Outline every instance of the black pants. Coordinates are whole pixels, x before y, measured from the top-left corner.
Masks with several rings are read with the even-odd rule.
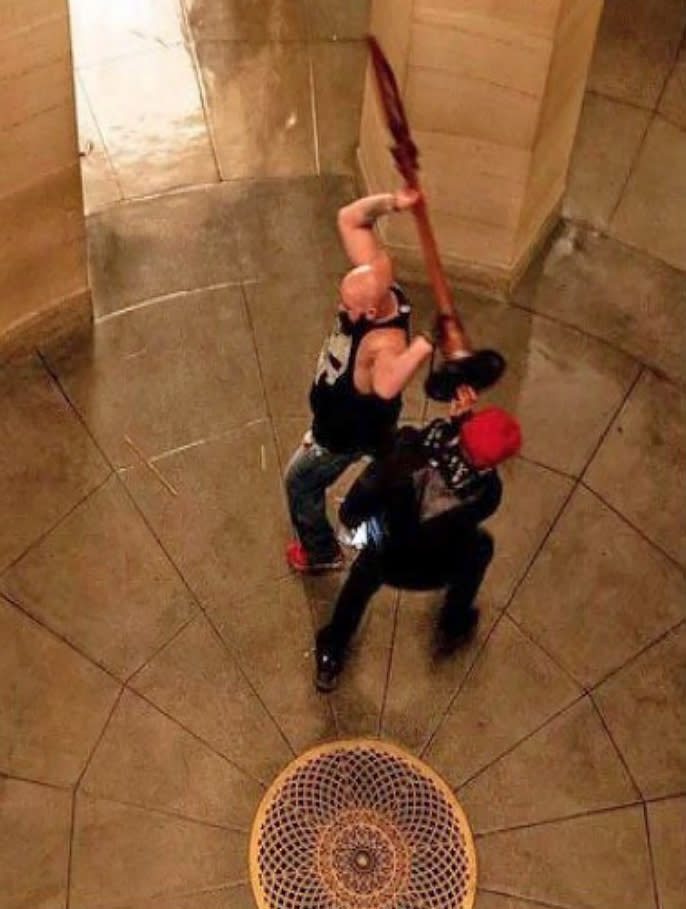
[[[451,618],[457,618],[471,606],[493,555],[494,547],[492,537],[482,529],[462,538],[449,551],[438,549],[425,550],[387,547],[380,549],[370,546],[361,551],[354,563],[337,599],[331,621],[320,633],[320,640],[339,653],[343,652],[357,629],[370,599],[384,583],[403,589],[416,590],[432,590],[447,587],[442,615],[449,623]]]

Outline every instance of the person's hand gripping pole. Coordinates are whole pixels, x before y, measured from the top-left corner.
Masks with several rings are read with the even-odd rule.
[[[429,279],[434,292],[437,313],[435,338],[443,358],[441,366],[432,370],[424,387],[430,398],[450,402],[458,386],[468,385],[477,390],[487,388],[499,379],[505,368],[505,360],[498,352],[491,350],[473,350],[463,324],[456,311],[452,295],[441,264],[425,201],[418,179],[418,148],[413,141],[395,78],[389,63],[375,38],[369,35],[368,41],[379,97],[386,121],[395,143],[390,149],[398,169],[405,182],[407,189],[416,191],[418,196],[411,209],[415,219]]]

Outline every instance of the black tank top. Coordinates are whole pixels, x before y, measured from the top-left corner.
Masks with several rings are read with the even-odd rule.
[[[310,403],[313,414],[313,436],[318,443],[335,452],[348,452],[357,451],[376,454],[385,448],[391,439],[401,408],[401,394],[387,400],[373,393],[363,394],[355,388],[353,380],[356,359],[360,344],[365,336],[376,329],[401,328],[409,341],[410,306],[403,292],[396,284],[391,289],[398,301],[398,313],[391,319],[378,324],[360,319],[347,334],[344,330],[339,316],[330,335],[325,342],[320,353],[314,381],[310,393]]]

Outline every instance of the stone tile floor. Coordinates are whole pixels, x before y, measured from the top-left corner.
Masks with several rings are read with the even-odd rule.
[[[491,523],[498,550],[480,597],[482,620],[475,640],[447,661],[431,651],[437,596],[381,591],[370,612],[339,690],[326,699],[312,687],[312,634],[325,617],[341,578],[299,579],[289,575],[281,556],[289,531],[281,481],[283,466],[307,423],[306,393],[316,355],[331,316],[334,280],[345,265],[335,234],[335,209],[355,192],[348,171],[356,104],[330,76],[355,68],[367,10],[320,0],[264,3],[263,15],[250,17],[248,4],[186,0],[181,20],[174,0],[146,4],[152,25],[126,22],[134,4],[110,5],[111,21],[94,30],[86,3],[72,11],[79,85],[96,139],[83,169],[95,209],[88,223],[96,320],[92,336],[0,369],[3,443],[0,454],[0,909],[250,909],[246,841],[258,800],[279,768],[322,739],[382,735],[426,759],[452,784],[474,828],[479,864],[477,909],[616,909],[683,909],[686,816],[686,527],[683,516],[686,487],[686,274],[671,257],[682,214],[674,204],[660,226],[642,214],[654,171],[658,196],[673,198],[660,155],[677,156],[666,127],[679,133],[683,69],[646,59],[636,84],[623,78],[637,36],[624,31],[619,0],[607,3],[591,81],[585,142],[578,144],[571,185],[577,223],[567,224],[507,305],[455,294],[478,342],[503,348],[511,368],[491,397],[519,413],[527,439],[522,455],[504,468],[505,502]],[[274,160],[254,155],[263,131],[277,130],[268,106],[246,128],[238,146],[231,114],[246,108],[222,86],[220,42],[240,52],[249,78],[257,81],[272,55],[305,48],[326,103],[307,108],[304,132],[286,130]],[[177,121],[170,106],[150,113],[151,75],[179,68],[193,77],[214,72],[216,98],[186,81],[178,96],[184,111]],[[677,0],[642,24],[654,46],[684,26]],[[108,66],[140,114],[136,133],[104,90]],[[403,418],[417,423],[433,414],[418,378],[407,392]],[[431,302],[425,287],[410,286],[419,324],[429,320]],[[602,155],[592,133],[604,121],[615,137]],[[618,223],[632,247],[596,232]],[[281,59],[297,95],[300,62]],[[149,67],[145,58],[168,51],[171,68]],[[327,120],[334,105],[346,103],[343,121]],[[161,144],[156,158],[144,136]]]
[[[505,468],[505,502],[492,523],[498,552],[481,594],[482,623],[475,641],[446,661],[431,652],[438,597],[385,590],[377,597],[339,691],[327,699],[312,688],[312,631],[327,612],[341,578],[302,579],[289,576],[281,554],[289,533],[281,480],[284,462],[307,423],[306,391],[318,347],[331,315],[333,276],[344,266],[331,228],[337,206],[354,192],[346,176],[209,186],[111,208],[90,219],[96,321],[92,336],[0,371],[7,443],[0,454],[0,620],[4,645],[0,662],[0,817],[0,905],[112,909],[248,907],[246,848],[251,819],[265,786],[292,757],[323,739],[380,734],[422,756],[452,784],[474,827],[480,867],[477,907],[679,907],[684,883],[681,861],[686,803],[686,577],[686,533],[682,509],[686,487],[686,398],[676,356],[686,275],[646,256],[633,255],[614,240],[583,234],[575,247],[564,233],[509,305],[457,295],[478,340],[505,350],[512,366],[491,399],[508,403],[522,418],[526,439],[522,455]],[[405,419],[420,421],[433,413],[416,381],[407,396]],[[622,320],[624,283],[652,302]],[[429,320],[431,302],[425,287],[413,286],[418,323]],[[309,242],[318,246],[305,275],[298,268]]]

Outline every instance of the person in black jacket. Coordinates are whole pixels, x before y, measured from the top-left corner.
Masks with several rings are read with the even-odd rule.
[[[494,553],[493,538],[479,525],[499,508],[502,487],[495,466],[518,451],[522,443],[518,421],[498,407],[488,407],[474,414],[475,392],[469,386],[461,386],[451,404],[450,419],[437,419],[422,430],[406,427],[398,432],[393,450],[387,456],[371,463],[355,482],[341,506],[339,516],[343,526],[363,533],[368,538],[337,598],[331,621],[318,632],[316,640],[317,688],[322,691],[332,691],[344,664],[346,651],[373,594],[385,583],[402,589],[427,590],[447,588],[438,624],[445,650],[452,649],[475,625],[479,617],[473,601]]]

